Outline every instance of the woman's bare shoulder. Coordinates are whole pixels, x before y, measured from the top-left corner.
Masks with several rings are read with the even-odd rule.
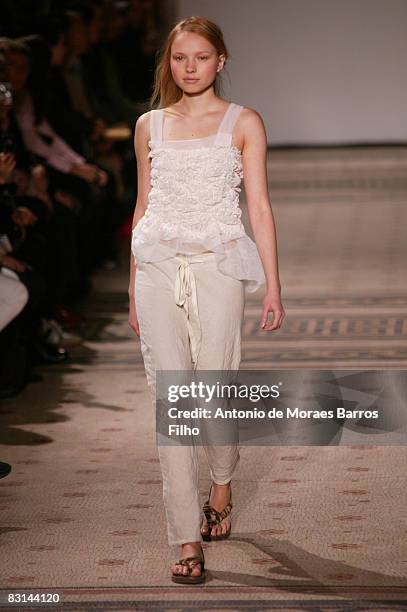
[[[151,111],[147,111],[138,117],[135,125],[134,138],[135,146],[136,144],[147,146],[147,144],[150,139],[150,123]]]
[[[151,110],[144,113],[139,116],[136,122],[136,126],[138,126],[141,128],[145,128],[145,126],[149,126],[151,114]]]
[[[265,147],[266,138],[266,132],[263,120],[260,114],[255,109],[248,107],[243,107],[239,115],[235,132],[235,138],[238,143],[241,143],[239,148],[242,150],[246,150],[248,145],[255,144],[253,145]]]
[[[141,138],[148,139],[150,135],[150,128],[151,110],[140,115],[137,120],[135,126],[135,136],[139,135]]]
[[[266,131],[263,119],[258,111],[249,107],[244,107],[239,116],[237,130],[245,145],[252,142],[258,144],[263,143],[266,138]]]
[[[239,117],[239,122],[244,126],[250,128],[248,129],[255,128],[260,129],[258,128],[264,127],[264,123],[262,118],[259,112],[252,108],[248,107],[243,107]]]

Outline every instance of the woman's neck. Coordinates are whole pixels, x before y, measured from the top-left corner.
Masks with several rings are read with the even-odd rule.
[[[223,100],[215,95],[212,88],[200,94],[194,95],[189,95],[184,93],[180,100],[174,105],[183,115],[191,117],[199,117],[206,114],[209,111],[219,109],[220,103],[223,103]]]
[[[16,91],[14,93],[14,108],[17,109],[19,108],[21,104],[24,100],[27,94],[26,90],[24,89],[20,89],[22,90]]]

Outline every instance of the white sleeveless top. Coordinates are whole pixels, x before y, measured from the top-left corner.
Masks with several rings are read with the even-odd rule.
[[[241,210],[239,204],[240,183],[243,176],[241,151],[232,144],[232,130],[243,107],[231,102],[216,134],[204,138],[162,141],[164,112],[160,109],[150,111],[150,127],[151,189],[148,195],[148,205],[145,213],[133,230],[131,249],[137,262],[155,262],[172,257],[178,253],[191,254],[212,251],[215,255],[218,269],[224,274],[243,281],[248,292],[256,291],[265,281],[263,269],[256,245],[246,233],[241,220]]]

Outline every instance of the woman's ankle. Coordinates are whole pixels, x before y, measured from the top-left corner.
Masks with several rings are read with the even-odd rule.
[[[211,498],[215,497],[216,498],[220,498],[222,499],[227,498],[231,496],[231,481],[227,482],[229,483],[223,484],[218,484],[214,483],[212,484],[211,493]]]
[[[187,542],[182,544],[182,550],[189,548],[192,549],[196,550],[197,549],[201,549],[201,541],[196,541],[192,542]]]
[[[222,484],[218,484],[214,482],[212,483],[212,487],[217,489],[220,490],[226,490],[230,488],[231,486],[231,481],[227,482],[229,483]]]

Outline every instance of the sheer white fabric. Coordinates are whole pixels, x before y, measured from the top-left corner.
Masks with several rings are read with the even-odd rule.
[[[152,262],[164,260],[178,253],[193,254],[209,251],[214,252],[218,268],[224,274],[243,281],[248,292],[256,291],[265,281],[263,269],[256,245],[246,233],[241,220],[241,210],[239,204],[240,185],[243,175],[241,153],[232,143],[232,130],[243,107],[231,102],[226,112],[217,133],[205,138],[185,140],[162,140],[164,115],[163,109],[152,110],[150,114],[150,131],[151,185],[146,212],[134,228],[132,236],[132,252],[137,262]]]

